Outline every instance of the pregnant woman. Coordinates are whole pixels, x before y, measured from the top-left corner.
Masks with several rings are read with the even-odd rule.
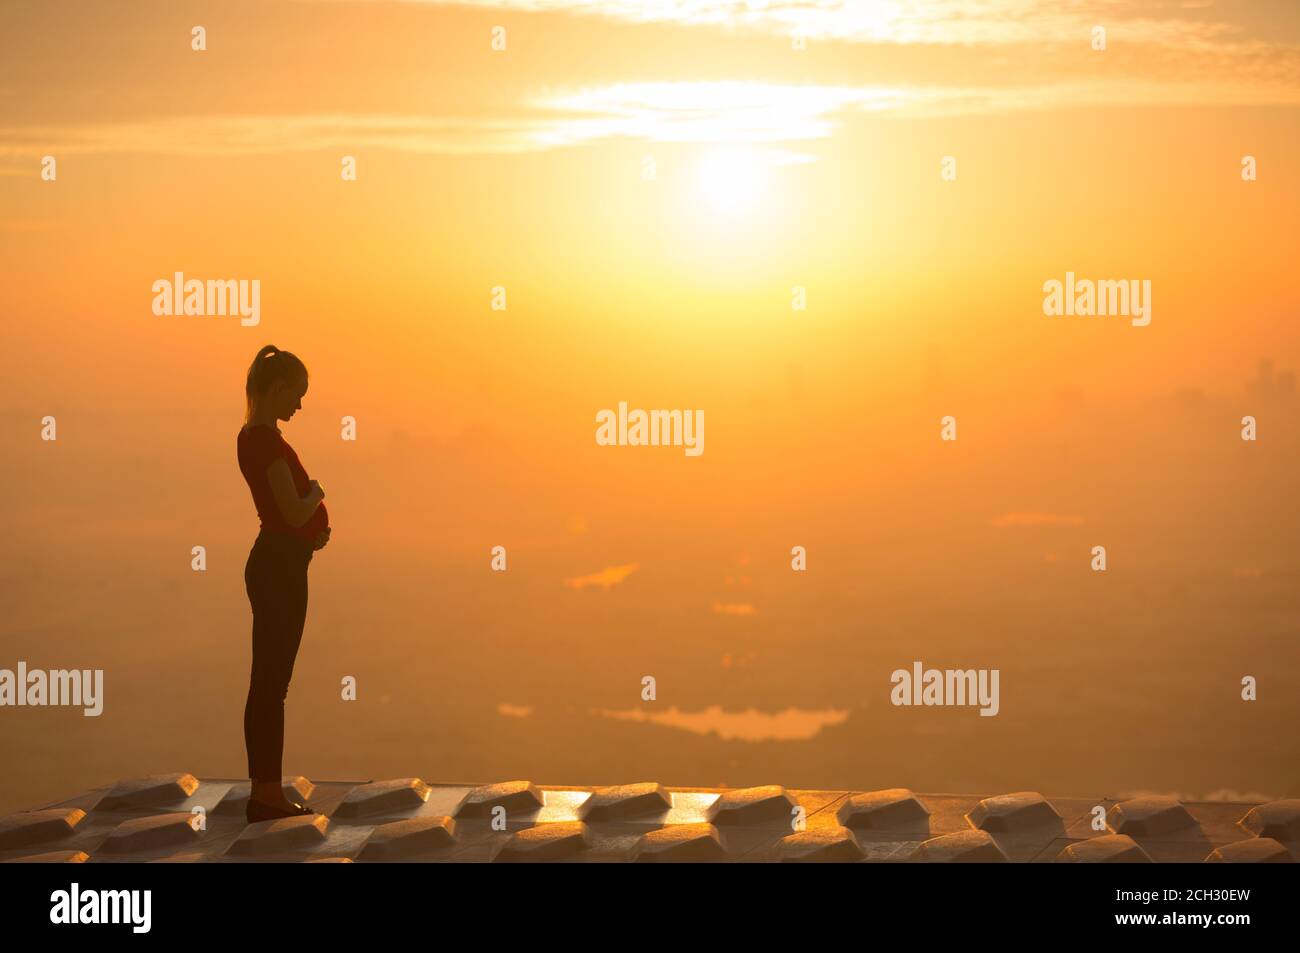
[[[237,440],[238,463],[250,490],[262,526],[245,565],[245,584],[253,615],[251,678],[243,720],[251,790],[246,812],[248,822],[315,813],[311,809],[284,796],[281,765],[284,733],[284,702],[304,627],[308,593],[307,570],[313,552],[327,544],[330,532],[322,487],[310,478],[277,426],[277,421],[287,421],[299,410],[308,385],[306,368],[296,356],[269,344],[258,352],[246,376],[247,416]]]

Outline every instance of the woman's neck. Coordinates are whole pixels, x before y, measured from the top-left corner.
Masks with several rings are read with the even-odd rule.
[[[267,426],[277,430],[276,422],[273,416],[254,408],[254,411],[249,415],[248,426],[258,425]]]

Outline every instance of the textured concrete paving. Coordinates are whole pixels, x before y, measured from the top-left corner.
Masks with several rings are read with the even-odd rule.
[[[1182,802],[1169,798],[1054,797],[1026,791],[975,795],[926,794],[898,788],[867,791],[793,790],[775,784],[743,789],[676,788],[642,780],[601,787],[548,786],[520,780],[480,784],[440,784],[417,778],[316,782],[300,776],[284,778],[286,793],[316,809],[318,815],[249,824],[243,818],[249,783],[242,779],[203,779],[179,773],[125,780],[0,820],[0,862],[82,863],[107,862],[241,863],[264,861],[430,863],[738,862],[851,863],[859,862],[1274,863],[1300,860],[1300,798],[1266,803]]]

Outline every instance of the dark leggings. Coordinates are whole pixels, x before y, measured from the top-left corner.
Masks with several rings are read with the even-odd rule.
[[[263,530],[258,536],[250,552],[245,569],[245,583],[253,614],[251,676],[244,716],[244,730],[250,779],[281,782],[284,732],[284,702],[304,628],[308,594],[307,569],[312,556],[311,543],[298,537]]]

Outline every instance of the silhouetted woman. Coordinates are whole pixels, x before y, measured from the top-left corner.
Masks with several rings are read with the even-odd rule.
[[[288,800],[283,791],[281,763],[284,733],[284,702],[304,627],[308,593],[307,570],[313,552],[327,544],[330,532],[322,488],[308,475],[275,423],[288,420],[299,410],[308,385],[306,368],[296,356],[268,344],[257,353],[246,378],[247,416],[237,438],[238,463],[251,493],[262,526],[245,565],[245,584],[253,615],[251,681],[243,719],[251,790],[246,815],[249,822],[313,813],[306,805]]]

